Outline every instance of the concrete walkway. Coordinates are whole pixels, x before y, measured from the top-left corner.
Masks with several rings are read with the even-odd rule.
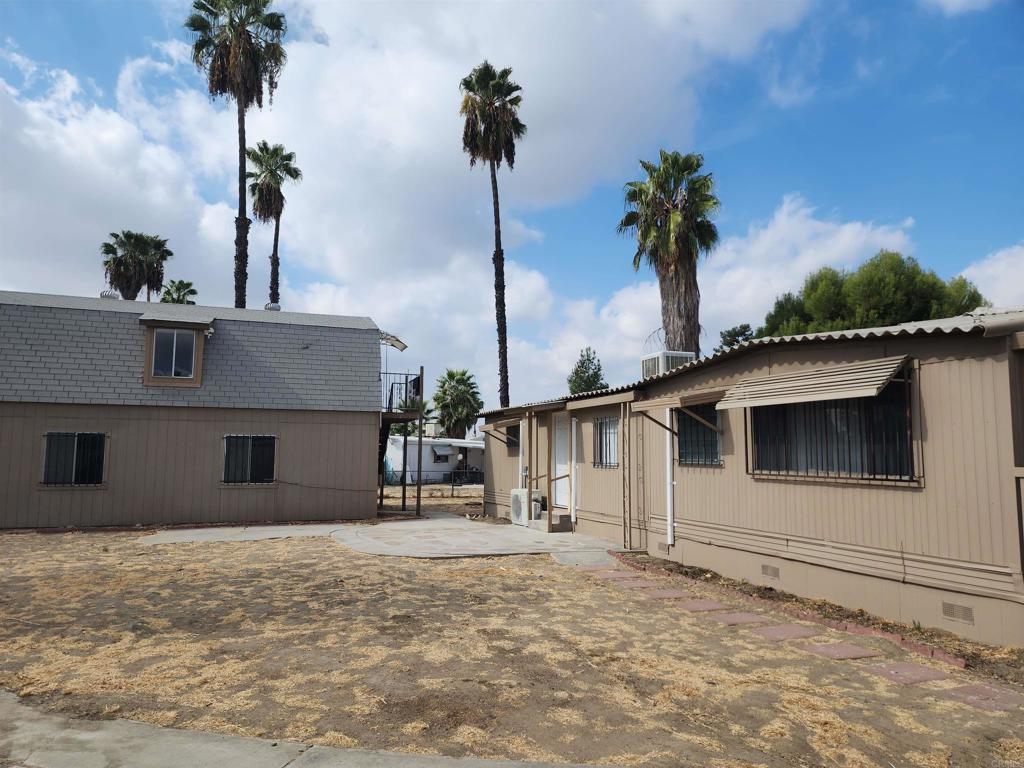
[[[128,720],[91,721],[75,719],[34,710],[9,693],[0,693],[0,766],[12,765],[21,768],[517,768],[555,768],[550,764],[464,759],[362,750],[338,749],[285,742],[165,728]],[[563,763],[557,768],[570,768]]]
[[[613,547],[606,541],[572,533],[546,533],[523,527],[474,521],[448,513],[431,511],[421,518],[381,522],[375,525],[339,524],[309,524],[187,528],[167,530],[141,538],[141,543],[151,545],[211,542],[237,542],[308,536],[330,536],[338,543],[364,553],[377,555],[420,558],[450,558],[549,553],[560,563],[571,565],[602,565],[615,563],[606,551]]]

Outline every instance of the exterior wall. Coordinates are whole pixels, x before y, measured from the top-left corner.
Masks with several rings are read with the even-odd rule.
[[[664,430],[634,413],[643,462],[632,469],[643,474],[640,514],[650,532],[650,553],[805,595],[829,599],[903,621],[915,620],[994,642],[1024,642],[1024,583],[1021,576],[1021,522],[1017,495],[1006,339],[957,336],[786,346],[736,357],[649,388],[647,398],[723,388],[741,379],[905,353],[917,360],[914,421],[924,478],[919,484],[903,484],[755,478],[746,472],[745,411],[722,411],[722,467],[673,466],[675,531],[668,546]],[[942,600],[976,608],[974,626],[942,618]],[[762,564],[780,568],[778,580],[761,574]],[[664,421],[664,410],[651,415]]]
[[[518,467],[520,447],[507,445],[485,433],[484,468],[484,514],[507,519],[510,515],[510,490],[519,487]],[[524,419],[521,423],[521,435],[526,436],[526,423]],[[493,418],[487,420],[492,422],[499,419]]]
[[[379,413],[322,411],[38,404],[0,402],[0,528],[90,526],[357,519],[374,517]],[[105,484],[99,487],[42,487],[43,434],[49,431],[97,431],[106,433]],[[223,435],[230,434],[272,434],[277,436],[277,482],[265,485],[226,485],[221,482],[223,467]]]
[[[423,470],[423,483],[438,483],[450,478],[451,473],[459,465],[457,454],[451,456],[448,462],[437,461],[431,449],[437,444],[424,439],[423,448],[424,465]],[[467,470],[483,471],[485,458],[483,448],[479,447],[454,446],[453,450],[464,455],[463,467]],[[390,436],[388,440],[386,454],[392,470],[400,475],[403,468],[402,437]],[[418,461],[417,439],[411,435],[408,440],[405,467],[409,483],[415,483]],[[505,447],[495,441],[498,446]]]

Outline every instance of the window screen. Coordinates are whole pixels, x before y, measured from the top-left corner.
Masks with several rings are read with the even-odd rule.
[[[685,411],[677,410],[678,460],[680,464],[693,465],[717,465],[721,463],[720,446],[720,434]],[[719,415],[713,402],[686,406],[688,410],[710,424],[719,426]]]
[[[194,367],[195,332],[191,330],[156,329],[154,333],[152,373],[154,377],[181,378],[192,378]]]
[[[751,409],[752,447],[752,465],[755,472],[812,476],[907,480],[913,480],[913,460],[908,379],[899,379],[888,384],[877,397],[856,398],[756,407]]]
[[[509,448],[518,447],[520,440],[520,424],[516,424],[506,428],[505,432],[507,440],[507,445]]]
[[[276,436],[257,436],[231,435],[225,437],[225,449],[224,482],[231,484],[270,483],[275,482]]]
[[[594,467],[618,467],[618,435],[619,419],[615,417],[594,420]]]
[[[47,485],[102,485],[105,447],[105,435],[101,433],[48,433],[45,437],[44,464],[43,483]]]

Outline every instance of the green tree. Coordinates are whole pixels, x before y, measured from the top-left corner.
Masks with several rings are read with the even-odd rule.
[[[429,401],[414,398],[401,400],[398,407],[402,411],[416,413],[417,421],[391,424],[390,435],[402,435],[417,436],[419,425],[418,416],[422,413],[424,425],[434,421],[435,415],[434,409],[428,405]]]
[[[198,293],[191,281],[181,280],[172,280],[167,283],[160,299],[161,303],[167,303],[193,305],[196,303],[194,300]]]
[[[286,29],[285,14],[270,11],[270,0],[195,0],[192,5],[192,12],[184,24],[193,37],[192,62],[206,74],[209,93],[213,97],[223,96],[235,100],[238,138],[238,206],[236,220],[234,281],[235,307],[246,307],[249,220],[246,214],[246,155],[245,112],[254,105],[262,109],[265,88],[271,101],[286,57],[282,42]]]
[[[462,144],[464,150],[469,156],[471,168],[479,161],[486,164],[490,174],[494,228],[494,251],[492,259],[494,270],[495,310],[498,341],[499,373],[499,399],[502,409],[509,406],[509,394],[505,292],[504,258],[501,240],[500,211],[497,181],[497,170],[504,160],[510,169],[514,167],[516,142],[525,136],[527,128],[517,115],[522,99],[520,86],[511,80],[512,68],[505,68],[498,71],[486,60],[461,81],[460,90],[463,95],[459,113],[464,117]]]
[[[286,151],[282,144],[269,145],[267,141],[260,141],[255,148],[248,148],[246,154],[254,169],[246,173],[246,178],[250,181],[248,189],[252,199],[253,214],[263,223],[274,221],[274,231],[272,253],[270,257],[270,272],[269,301],[273,304],[279,304],[279,243],[280,221],[286,201],[281,188],[286,180],[297,182],[302,178],[302,172],[295,164],[295,153]]]
[[[659,163],[640,161],[641,168],[647,173],[647,179],[628,182],[625,186],[626,213],[618,225],[618,232],[637,235],[637,248],[633,260],[635,271],[645,262],[654,269],[659,282],[662,322],[667,347],[671,350],[699,352],[699,288],[697,280],[697,265],[700,258],[713,250],[719,239],[717,228],[711,219],[721,205],[714,193],[714,182],[711,174],[702,174],[703,158],[700,154],[683,154],[661,150]]]
[[[440,427],[446,436],[452,438],[464,438],[469,429],[476,423],[477,415],[484,407],[475,378],[465,369],[448,369],[436,381],[433,399]]]
[[[807,276],[799,294],[786,293],[777,298],[762,327],[758,329],[757,336],[782,336],[813,332],[892,325],[958,315],[989,303],[975,286],[961,275],[944,282],[934,271],[923,269],[915,259],[893,251],[882,250],[851,273],[840,272],[830,267],[825,267]]]
[[[607,389],[608,385],[603,376],[602,366],[594,349],[588,346],[582,349],[579,357],[567,379],[570,395]]]
[[[103,264],[107,283],[126,300],[135,300],[142,289],[146,288],[147,302],[151,299],[152,292],[161,290],[163,286],[164,263],[174,255],[167,246],[166,239],[138,232],[124,230],[119,233],[110,233],[110,240],[101,244],[100,251],[104,259]]]
[[[720,344],[714,348],[714,352],[718,353],[752,339],[754,335],[752,328],[747,322],[733,327],[720,331]]]

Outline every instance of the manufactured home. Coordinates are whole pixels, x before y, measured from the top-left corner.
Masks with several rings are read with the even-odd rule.
[[[959,317],[879,328],[757,339],[623,387],[486,412],[485,508],[490,515],[509,516],[514,489],[529,488],[542,497],[551,530],[567,519],[577,531],[605,538],[609,543],[808,597],[822,598],[908,624],[915,621],[992,643],[1024,643],[1024,510],[1024,310],[981,310]]]
[[[366,318],[32,294],[0,291],[0,528],[118,526],[149,524],[353,519],[374,517],[379,443],[391,421],[412,418],[382,410],[382,387],[408,386],[410,378],[381,373],[380,343],[393,339]]]

